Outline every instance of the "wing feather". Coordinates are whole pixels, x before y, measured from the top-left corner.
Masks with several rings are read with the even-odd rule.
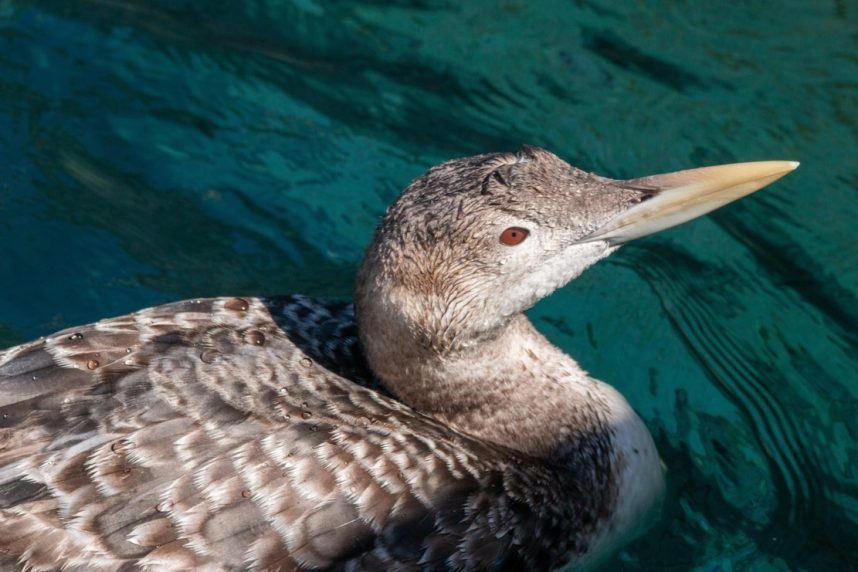
[[[532,515],[526,508],[528,481],[551,470],[535,463],[525,471],[509,470],[508,454],[441,427],[384,394],[362,360],[350,305],[287,296],[273,299],[231,298],[183,301],[69,330],[0,353],[0,559],[34,571],[62,567],[113,571],[131,565],[145,570],[341,568],[351,570],[473,568],[501,567],[523,542],[517,533]]]

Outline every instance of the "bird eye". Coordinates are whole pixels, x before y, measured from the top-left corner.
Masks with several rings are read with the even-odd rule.
[[[510,227],[503,231],[500,236],[500,242],[505,245],[510,246],[514,246],[520,244],[529,236],[529,230],[519,227]]]

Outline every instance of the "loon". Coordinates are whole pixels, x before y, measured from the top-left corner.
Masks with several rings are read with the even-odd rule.
[[[796,168],[799,163],[775,161],[715,166],[629,180],[613,180],[578,170],[547,150],[526,146],[517,152],[486,154],[446,162],[415,180],[387,211],[359,268],[353,304],[295,296],[198,299],[164,305],[74,328],[0,352],[0,570],[544,570],[590,566],[640,532],[656,511],[664,488],[663,467],[648,429],[617,390],[591,376],[538,332],[523,312],[629,240],[690,220],[767,185]]]

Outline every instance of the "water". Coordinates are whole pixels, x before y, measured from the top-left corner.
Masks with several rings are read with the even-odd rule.
[[[607,568],[622,570],[847,570],[858,562],[858,386],[856,339],[858,274],[855,251],[858,112],[858,6],[853,2],[651,2],[625,6],[606,0],[563,2],[394,2],[103,0],[0,2],[0,348],[72,325],[179,298],[273,293],[348,296],[360,254],[385,206],[409,180],[443,159],[479,152],[514,149],[523,142],[549,147],[580,167],[620,178],[739,160],[796,159],[803,167],[776,185],[712,216],[630,245],[530,312],[539,329],[627,396],[652,429],[669,470],[670,492],[663,524],[623,552]]]

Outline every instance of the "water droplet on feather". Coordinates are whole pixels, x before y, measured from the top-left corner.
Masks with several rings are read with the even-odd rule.
[[[243,338],[246,344],[261,346],[265,343],[265,336],[260,332],[256,330],[250,330],[244,334]]]
[[[205,363],[213,363],[217,358],[219,354],[218,350],[211,349],[203,351],[200,355],[200,359]]]
[[[235,311],[246,311],[249,306],[248,302],[244,299],[240,298],[233,298],[224,303],[224,308]]]

